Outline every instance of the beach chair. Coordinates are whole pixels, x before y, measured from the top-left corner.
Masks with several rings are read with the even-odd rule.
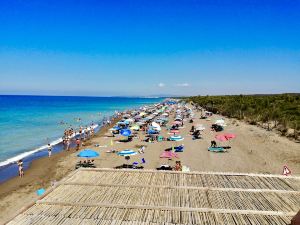
[[[220,153],[223,152],[227,152],[225,151],[227,150],[222,147],[210,147],[209,146],[208,151],[212,152],[216,152]]]

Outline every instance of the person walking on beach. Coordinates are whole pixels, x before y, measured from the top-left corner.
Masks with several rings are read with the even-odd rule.
[[[52,147],[50,143],[48,145],[48,156],[50,159],[52,152]]]
[[[80,147],[80,143],[81,143],[79,139],[77,137],[76,142],[76,151],[78,151]]]
[[[64,140],[64,149],[68,151],[69,149],[70,144],[70,140],[69,137],[66,137]]]
[[[19,176],[19,177],[23,177],[24,175],[23,165],[23,161],[21,160],[19,160],[17,164],[18,164]]]
[[[81,126],[79,129],[79,133],[80,139],[84,138],[82,136],[83,128]]]

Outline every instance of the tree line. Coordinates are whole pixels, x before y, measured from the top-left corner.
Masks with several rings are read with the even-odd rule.
[[[293,134],[289,133],[289,136],[293,136],[297,139],[299,137],[300,123],[300,94],[278,94],[274,95],[241,95],[219,96],[192,96],[183,99],[197,106],[200,106],[214,113],[218,113],[231,118],[235,118],[249,122],[251,124],[266,124],[268,129],[276,129],[281,132],[282,135],[287,135],[289,130],[293,129]]]

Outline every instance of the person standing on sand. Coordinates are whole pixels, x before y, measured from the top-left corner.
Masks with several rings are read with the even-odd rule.
[[[50,143],[48,145],[48,156],[50,159],[52,152],[52,147]]]
[[[24,175],[23,165],[23,161],[21,160],[19,160],[17,164],[18,164],[19,176],[19,177],[23,177]]]
[[[91,135],[93,138],[94,134],[94,128],[92,124],[91,129]]]
[[[78,151],[80,147],[80,141],[77,137],[76,142],[76,151]]]
[[[69,149],[70,142],[69,137],[66,137],[64,141],[64,149],[68,151]]]
[[[84,138],[82,136],[83,129],[80,125],[79,132],[80,139]]]

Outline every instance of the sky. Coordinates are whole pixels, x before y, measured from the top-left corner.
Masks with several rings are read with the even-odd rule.
[[[61,0],[57,1],[33,0],[0,0],[0,94],[68,95],[110,96],[196,95],[251,94],[300,92],[300,0],[241,0],[237,1],[205,0],[124,0],[120,1],[82,0]]]

